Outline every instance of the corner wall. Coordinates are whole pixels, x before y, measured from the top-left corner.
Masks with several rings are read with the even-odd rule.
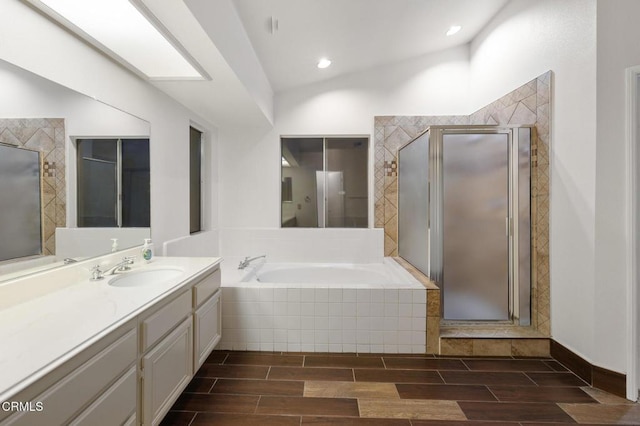
[[[640,2],[633,0],[604,1],[598,0],[597,5],[597,119],[595,228],[596,243],[595,299],[594,310],[594,338],[597,343],[592,359],[594,364],[620,371],[626,371],[627,355],[632,349],[620,344],[627,341],[630,331],[626,328],[629,313],[624,309],[627,293],[627,239],[631,237],[626,226],[628,183],[626,140],[626,95],[625,68],[640,65],[640,28],[636,22],[640,12]]]
[[[552,95],[554,108],[551,112],[551,134],[549,147],[550,169],[550,229],[551,333],[554,339],[590,361],[594,361],[595,350],[594,333],[594,321],[596,254],[595,214],[596,200],[596,94],[596,0],[534,1],[516,0],[509,3],[473,42],[471,48],[471,82],[474,105],[479,106],[548,70],[552,70],[554,78]],[[615,355],[601,359],[603,367],[624,371],[615,359]],[[617,342],[610,352],[624,351],[624,342]]]
[[[414,115],[459,113],[468,110],[468,45],[386,66],[279,93],[275,97],[275,125],[271,130],[249,128],[221,132],[220,159],[221,179],[220,218],[221,228],[263,227],[280,228],[280,169],[281,165],[280,136],[343,135],[373,135],[373,116],[399,114]],[[373,169],[369,173],[369,194],[371,207],[373,196]],[[369,208],[369,224],[373,227],[373,207]],[[369,164],[373,164],[373,149],[371,151]]]

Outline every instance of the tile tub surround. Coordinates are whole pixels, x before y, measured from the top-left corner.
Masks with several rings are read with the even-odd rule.
[[[229,281],[229,272],[225,272],[226,263],[223,267],[222,321],[223,331],[219,348],[232,350],[281,351],[384,353],[426,353],[426,342],[427,292],[424,286],[410,277],[408,283],[366,288],[350,288],[348,284],[340,287],[334,285],[310,286]]]
[[[374,227],[384,229],[384,256],[397,256],[397,207],[398,203],[397,184],[397,150],[431,125],[507,125],[511,124],[524,125],[535,125],[536,137],[531,153],[532,171],[531,197],[532,219],[532,326],[546,337],[550,337],[549,264],[549,156],[550,130],[551,88],[552,72],[548,71],[497,100],[468,116],[377,116],[374,120],[374,203]]]
[[[232,352],[214,351],[164,419],[163,426],[240,425],[244,426],[293,425],[361,425],[366,426],[489,425],[514,426],[575,423],[640,425],[640,405],[589,387],[580,379],[552,358],[489,358],[445,357],[389,354],[379,355]]]
[[[18,118],[0,119],[0,143],[40,152],[42,164],[41,169],[41,191],[42,243],[43,255],[50,255],[55,254],[55,228],[64,227],[66,223],[66,194],[65,171],[65,129],[64,118]]]

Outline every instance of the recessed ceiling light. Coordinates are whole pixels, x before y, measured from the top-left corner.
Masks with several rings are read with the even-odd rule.
[[[162,26],[138,0],[118,0],[27,0],[37,7],[113,58],[133,71],[149,79],[197,79],[210,78],[186,52],[179,50],[179,44],[174,40],[169,41],[165,35],[159,30]],[[144,15],[139,9],[146,11]]]
[[[320,59],[317,65],[318,68],[323,69],[328,67],[331,65],[331,61],[330,60],[326,58],[321,58],[323,59]]]
[[[462,28],[460,25],[452,25],[448,30],[446,33],[447,36],[450,36],[455,34],[459,32]]]

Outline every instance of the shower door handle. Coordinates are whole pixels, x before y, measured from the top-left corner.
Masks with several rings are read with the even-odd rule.
[[[511,230],[511,219],[508,217],[506,217],[505,220],[505,226],[506,236],[509,237],[510,237],[512,233]]]

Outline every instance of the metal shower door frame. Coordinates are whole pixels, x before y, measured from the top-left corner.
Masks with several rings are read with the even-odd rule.
[[[523,227],[523,221],[530,221],[530,214],[525,218],[520,218],[521,202],[525,194],[520,194],[522,183],[530,177],[530,161],[527,162],[528,167],[525,174],[521,172],[519,165],[523,155],[530,155],[530,142],[533,136],[533,128],[526,126],[430,126],[430,163],[429,178],[431,185],[429,208],[431,244],[430,257],[430,277],[442,285],[443,273],[444,189],[443,178],[443,135],[448,134],[506,134],[508,138],[508,215],[505,219],[505,231],[508,235],[508,257],[509,321],[521,325],[530,325],[531,317],[531,304],[530,299],[531,277],[530,264],[521,269],[521,259],[531,257],[530,231]],[[441,289],[441,309],[444,313],[444,294],[446,288]],[[520,134],[522,129],[528,130],[528,136]],[[528,240],[528,245],[524,241],[523,234]],[[525,198],[530,200],[530,191]]]

